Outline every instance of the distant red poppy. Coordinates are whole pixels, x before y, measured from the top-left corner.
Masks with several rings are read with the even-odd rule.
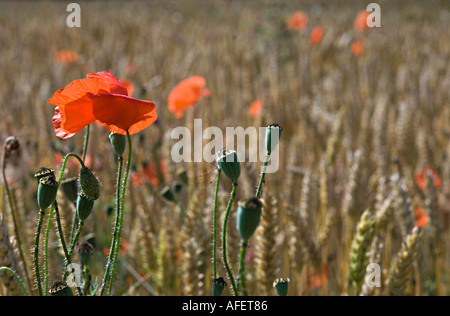
[[[141,175],[151,181],[151,183],[155,185],[159,184],[159,181],[156,168],[156,164],[153,162],[151,162],[146,165],[144,170],[142,171]],[[163,160],[160,160],[160,171],[164,177],[167,173],[165,160],[161,159]]]
[[[356,40],[351,43],[351,49],[353,54],[356,55],[356,56],[361,54],[363,50],[363,45],[361,40]]]
[[[54,94],[48,101],[51,104],[56,105],[55,109],[55,113],[52,119],[56,134],[59,138],[67,138],[72,136],[77,132],[86,126],[95,121],[105,126],[112,132],[124,134],[128,131],[130,134],[134,134],[147,127],[157,119],[156,110],[154,102],[135,99],[128,96],[128,89],[109,71],[105,72],[93,73],[88,74],[86,78],[73,81],[64,88],[57,90]]]
[[[210,97],[210,90],[205,89],[206,81],[203,77],[199,76],[193,76],[182,81],[177,84],[171,91],[168,98],[168,107],[170,111],[174,113],[177,119],[183,116],[184,112],[187,108],[195,106],[201,98],[203,96]]]
[[[308,21],[308,16],[305,12],[301,11],[296,11],[287,19],[286,24],[287,29],[292,30],[298,30],[303,28],[307,25]]]
[[[132,96],[134,89],[134,85],[130,80],[126,79],[120,79],[121,83],[125,86],[128,92],[128,96]]]
[[[422,189],[420,190],[425,191],[427,184],[427,175],[429,174],[433,180],[434,182],[433,181],[434,186],[439,187],[442,185],[441,180],[437,172],[433,167],[429,166],[414,175],[417,185]]]
[[[55,53],[54,58],[57,61],[66,64],[70,64],[78,60],[78,55],[76,51],[67,49],[62,49],[60,50],[59,50]]]
[[[314,44],[318,44],[321,40],[323,36],[323,27],[319,26],[315,26],[317,27],[314,27],[310,34],[310,43],[314,45]]]
[[[419,227],[425,227],[428,223],[429,217],[427,213],[425,212],[423,208],[417,206],[415,216],[415,221],[414,226]]]
[[[365,30],[369,28],[367,23],[367,19],[368,19],[370,13],[366,10],[360,10],[355,18],[353,24],[354,29],[361,31]]]
[[[312,270],[312,272],[309,280],[309,284],[311,288],[315,288],[320,287],[324,284],[323,283],[327,282],[328,266],[326,265],[325,264],[322,268],[322,273],[317,272],[315,269],[311,268]]]
[[[249,110],[250,115],[253,117],[257,117],[260,113],[263,106],[262,101],[258,99],[257,99],[251,103]]]

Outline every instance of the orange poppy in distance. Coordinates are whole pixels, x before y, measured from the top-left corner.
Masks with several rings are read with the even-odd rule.
[[[286,24],[287,29],[292,30],[298,30],[303,28],[307,25],[308,21],[308,16],[305,12],[301,11],[296,11],[287,19]]]
[[[314,45],[314,44],[318,44],[321,40],[323,36],[323,27],[319,26],[315,26],[317,27],[314,27],[310,34],[310,43]]]
[[[361,31],[368,29],[369,27],[367,23],[367,20],[369,16],[369,12],[366,10],[361,10],[357,15],[353,23],[354,30],[355,29]]]
[[[52,119],[55,130],[57,136],[64,139],[70,137],[94,121],[105,126],[112,132],[122,134],[126,134],[127,130],[130,134],[134,134],[147,127],[155,121],[157,117],[155,104],[150,101],[135,99],[128,96],[127,88],[109,71],[93,73],[87,74],[87,78],[73,81],[65,87],[56,91],[48,101],[51,104],[55,105],[55,113]]]
[[[174,116],[178,119],[182,117],[186,109],[195,106],[201,98],[203,96],[207,97],[210,96],[210,90],[205,89],[206,85],[206,81],[203,77],[199,76],[192,76],[178,83],[171,91],[168,98],[168,109],[176,115]]]
[[[428,223],[429,217],[427,213],[425,212],[423,208],[419,207],[416,208],[415,217],[415,221],[414,226],[419,227],[425,227]]]
[[[257,117],[260,113],[263,106],[261,100],[257,99],[251,103],[249,111],[251,116],[253,117]]]
[[[356,55],[356,56],[361,54],[363,50],[363,45],[361,40],[356,40],[351,43],[351,49],[354,55]]]
[[[54,58],[57,61],[66,64],[70,64],[78,60],[78,55],[76,51],[68,49],[62,49],[60,50],[59,50],[55,53]]]

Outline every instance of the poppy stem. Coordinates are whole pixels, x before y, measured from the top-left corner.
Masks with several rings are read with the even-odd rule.
[[[90,134],[90,125],[87,125],[86,130],[85,138],[84,142],[84,146],[82,160],[84,164],[86,157],[86,156],[88,145],[89,138]]]
[[[237,188],[237,183],[233,183],[232,191],[231,192],[230,197],[225,213],[223,222],[222,237],[222,244],[223,262],[225,267],[227,271],[228,277],[230,280],[234,293],[235,296],[238,296],[238,292],[234,279],[233,275],[228,263],[227,254],[227,250],[226,246],[227,246],[226,234],[227,224],[229,213],[233,203],[235,196]]]
[[[108,291],[108,295],[111,295],[112,287],[117,260],[120,248],[120,242],[123,223],[124,207],[127,182],[130,170],[131,164],[132,149],[132,145],[131,136],[127,130],[128,150],[127,166],[123,181],[121,198],[120,213],[120,219],[118,229],[117,243],[113,260],[113,264],[110,278],[110,283]]]
[[[36,279],[37,286],[38,288],[39,296],[43,296],[43,294],[40,276],[39,263],[39,242],[42,225],[45,213],[45,210],[40,210],[39,213],[38,224],[36,232],[34,251],[34,260]]]
[[[265,159],[263,163],[263,170],[261,173],[260,181],[259,182],[255,196],[255,197],[259,199],[261,194],[262,184],[263,186],[266,171],[268,163],[270,159],[270,155],[266,155]]]
[[[44,279],[45,291],[45,295],[47,295],[49,287],[48,280],[48,252],[49,234],[51,225],[51,221],[53,217],[53,213],[57,207],[56,201],[51,204],[47,226],[45,235],[44,246],[44,272],[45,276]],[[70,264],[71,261],[64,238],[64,236],[62,233],[59,211],[57,210],[56,218],[59,231],[59,235],[61,244],[63,248],[66,259],[66,266]],[[58,180],[58,190],[64,174],[67,165],[68,159],[72,156],[76,157],[80,162],[84,166],[81,159],[75,153],[70,153],[65,156],[61,169]],[[72,242],[72,233],[70,239]]]
[[[104,296],[103,295],[110,271],[111,267],[111,263],[113,258],[114,251],[116,247],[117,238],[119,221],[120,221],[120,195],[121,181],[123,165],[123,156],[118,156],[118,167],[116,185],[116,210],[115,221],[114,225],[113,236],[110,247],[108,257],[107,264],[105,268],[105,273],[103,278],[102,285],[100,291],[100,296]]]
[[[248,243],[242,240],[241,241],[240,254],[239,267],[237,281],[237,285],[238,291],[240,286],[242,287],[242,292],[244,296],[248,295],[246,288],[245,281],[245,260]]]
[[[217,180],[215,190],[214,200],[213,219],[213,279],[217,279],[216,254],[216,243],[217,227],[216,223],[217,219],[217,214],[218,194],[220,181],[221,173],[222,169],[218,169],[217,174]]]
[[[27,292],[23,283],[19,276],[17,275],[15,271],[8,267],[3,267],[5,266],[1,267],[0,266],[0,271],[1,271],[5,270],[9,272],[13,275],[20,285],[22,290],[25,295],[25,296],[29,296],[28,292]]]

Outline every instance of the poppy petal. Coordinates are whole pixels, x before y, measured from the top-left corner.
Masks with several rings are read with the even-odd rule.
[[[83,95],[83,96],[74,100],[69,102],[70,103],[60,105],[59,108],[61,119],[61,127],[66,131],[71,133],[75,133],[82,129],[94,121],[95,121],[92,108],[92,101],[87,95]]]
[[[202,96],[208,96],[211,94],[209,90],[205,89],[206,81],[203,77],[199,76],[192,76],[178,83],[172,90],[169,95],[168,100],[168,107],[170,111],[174,113],[177,118],[180,118],[183,114],[184,110],[190,107],[193,107],[199,101]]]
[[[98,122],[106,127],[112,132],[123,134],[128,130],[130,134],[134,134],[147,127],[153,123],[157,117],[155,104],[150,101],[135,99],[124,95],[114,94],[94,94],[88,93],[87,96],[91,99],[93,106],[93,115]]]
[[[53,117],[52,118],[52,122],[55,128],[55,130],[56,136],[62,139],[66,139],[71,137],[76,134],[74,133],[70,133],[64,130],[61,125],[61,116],[58,105],[55,108],[55,113]]]

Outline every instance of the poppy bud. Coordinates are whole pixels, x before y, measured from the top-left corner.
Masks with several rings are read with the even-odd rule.
[[[224,280],[223,277],[218,277],[220,278],[217,278],[212,281],[213,284],[212,289],[212,296],[221,296],[226,286],[227,288],[227,284]]]
[[[39,182],[37,193],[37,200],[40,210],[44,210],[46,209],[55,201],[58,188],[58,183],[54,177],[52,176],[47,176],[40,179]]]
[[[40,168],[37,173],[34,174],[34,176],[37,180],[38,184],[40,179],[47,176],[51,176],[55,177],[54,170],[50,168],[44,167],[40,167]]]
[[[91,261],[91,257],[93,252],[93,245],[88,242],[83,242],[78,246],[78,250],[80,261],[81,262],[83,266],[89,266],[89,265]]]
[[[237,224],[237,228],[241,236],[241,238],[245,243],[252,236],[259,224],[261,216],[262,210],[262,204],[260,200],[255,197],[253,197],[246,200],[239,202],[237,212],[237,219],[236,217]]]
[[[64,193],[68,200],[74,203],[76,202],[78,194],[78,184],[77,179],[76,177],[72,177],[64,180],[61,182],[61,186]]]
[[[96,200],[99,198],[100,192],[100,185],[99,181],[95,175],[92,170],[85,166],[84,166],[80,168],[79,182],[81,189],[87,197],[91,200]]]
[[[176,202],[177,201],[175,196],[172,190],[167,186],[165,186],[160,192],[161,196],[162,196],[167,200],[172,202]]]
[[[183,187],[183,184],[182,184],[178,182],[174,182],[172,185],[172,187],[175,192],[176,193],[182,192],[181,191]]]
[[[233,184],[237,184],[238,179],[240,175],[240,164],[236,152],[233,150],[222,149],[217,152],[217,162],[220,169],[224,172],[226,176],[232,180]]]
[[[288,292],[288,289],[290,280],[287,278],[279,278],[274,281],[273,285],[275,288],[279,296],[287,296]]]
[[[94,204],[94,200],[89,199],[81,190],[78,195],[76,208],[77,214],[80,220],[80,221],[84,221],[87,219],[91,212]]]
[[[277,146],[280,138],[281,137],[282,127],[280,126],[276,123],[267,126],[266,131],[266,150],[268,155],[270,155],[271,154],[273,149]]]
[[[117,155],[122,156],[125,150],[126,144],[126,136],[124,135],[119,134],[115,133],[111,133],[109,136],[110,141]]]
[[[67,284],[66,282],[57,280],[58,281],[55,281],[49,290],[49,294],[52,296],[73,296],[73,293],[71,289]]]

